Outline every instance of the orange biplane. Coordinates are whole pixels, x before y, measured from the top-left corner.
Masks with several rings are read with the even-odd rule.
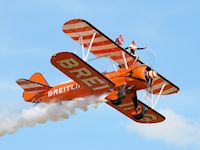
[[[17,82],[24,90],[23,96],[25,101],[35,103],[57,101],[55,102],[60,102],[73,99],[79,97],[83,97],[91,95],[99,95],[107,93],[105,99],[109,100],[106,103],[119,111],[134,121],[141,123],[156,123],[164,121],[165,117],[160,114],[153,109],[161,95],[167,95],[179,92],[179,88],[159,74],[154,70],[139,60],[134,65],[134,57],[128,52],[88,22],[80,19],[74,19],[67,22],[63,25],[63,32],[65,33],[81,45],[83,54],[83,60],[73,53],[67,52],[61,52],[52,56],[51,63],[58,69],[73,80],[53,86],[49,86],[47,82],[40,73],[34,73],[29,80],[25,79],[18,79]],[[93,53],[97,58],[104,57],[108,58],[111,62],[114,69],[112,72],[101,73],[96,70],[86,62],[89,52]],[[141,90],[146,89],[151,94],[158,95],[155,100],[151,99],[152,101],[151,106],[149,106],[139,100],[137,96],[137,91]],[[116,65],[117,63],[120,67],[117,69]],[[84,49],[88,52],[86,54]]]

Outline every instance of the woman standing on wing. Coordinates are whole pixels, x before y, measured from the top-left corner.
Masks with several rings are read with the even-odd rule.
[[[138,57],[139,56],[135,55],[135,51],[138,50],[143,50],[147,48],[148,47],[140,48],[139,48],[135,45],[137,44],[136,41],[132,41],[132,42],[129,46],[125,48],[125,50],[130,49],[130,52],[133,57],[135,57],[135,59],[133,64],[134,66],[137,60],[138,60]]]

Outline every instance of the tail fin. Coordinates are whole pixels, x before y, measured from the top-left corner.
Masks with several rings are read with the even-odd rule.
[[[40,93],[46,91],[51,88],[48,84],[46,80],[44,78],[40,73],[37,73],[33,74],[29,80],[25,79],[23,79],[21,78],[16,81],[18,85],[24,89],[24,93],[23,94],[24,100],[29,101],[33,101],[36,96]]]

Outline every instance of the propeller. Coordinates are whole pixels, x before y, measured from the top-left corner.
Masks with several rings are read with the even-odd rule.
[[[144,98],[144,102],[147,98],[147,97],[152,99],[153,94],[153,90],[152,87],[154,78],[156,78],[158,76],[156,72],[149,67],[147,67],[146,70],[146,78],[148,82],[147,83],[147,89],[144,90],[145,97]],[[152,102],[153,103],[151,99],[150,103],[151,102],[151,106],[153,106]]]
[[[145,46],[147,47],[144,52],[143,55],[144,53],[144,57],[146,60],[146,64],[150,67],[146,67],[148,68],[146,69],[148,73],[147,74],[147,79],[149,79],[148,81],[148,85],[147,89],[145,89],[143,94],[145,95],[144,99],[143,97],[144,101],[148,98],[147,97],[151,98],[153,96],[152,93],[152,86],[153,78],[154,80],[155,76],[157,76],[157,74],[154,70],[150,69],[153,68],[154,64],[155,64],[156,56],[154,51],[151,47],[147,46],[149,47]]]

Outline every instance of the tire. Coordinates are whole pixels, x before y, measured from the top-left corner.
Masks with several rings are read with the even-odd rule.
[[[125,97],[125,95],[122,96],[116,100],[113,100],[110,102],[114,105],[120,105]]]
[[[144,106],[142,106],[142,110],[141,113],[136,115],[132,116],[134,119],[139,120],[143,118],[144,118],[145,114],[146,113],[148,109]]]

